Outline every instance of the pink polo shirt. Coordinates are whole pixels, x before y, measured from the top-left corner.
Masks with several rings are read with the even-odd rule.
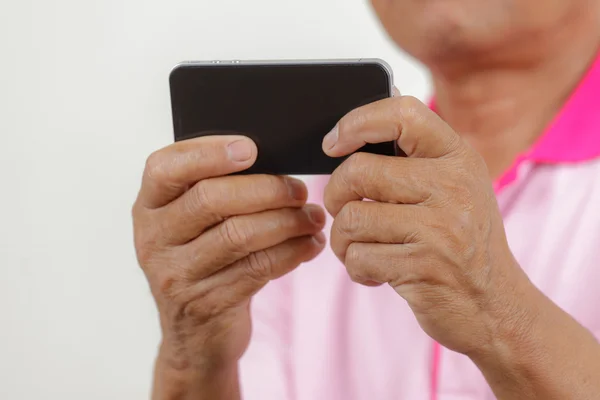
[[[440,347],[422,331],[405,301],[388,286],[369,288],[353,283],[331,250],[326,250],[320,257],[264,288],[253,300],[253,335],[250,346],[240,363],[243,399],[250,400],[485,400],[495,398],[481,373],[467,357]],[[512,251],[533,282],[549,297],[595,334],[600,337],[600,158],[600,56],[537,144],[516,160],[513,166],[496,184],[497,196]],[[323,181],[312,177],[308,182],[313,193],[322,193]],[[322,203],[320,198],[310,198],[311,202]]]

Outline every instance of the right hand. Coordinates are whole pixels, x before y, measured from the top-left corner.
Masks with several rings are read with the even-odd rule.
[[[248,345],[251,331],[249,309],[249,298],[271,280],[278,278],[317,256],[324,249],[325,238],[322,232],[325,220],[324,211],[316,205],[306,205],[307,189],[302,182],[292,178],[265,175],[223,176],[249,168],[256,161],[257,149],[250,139],[239,136],[213,136],[178,142],[155,153],[148,158],[140,192],[133,208],[135,246],[139,262],[148,280],[159,310],[163,339],[159,360],[177,370],[204,370],[235,365]]]

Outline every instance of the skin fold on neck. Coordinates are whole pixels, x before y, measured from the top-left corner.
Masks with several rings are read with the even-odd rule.
[[[600,5],[595,11],[571,16],[559,26],[550,27],[548,32],[543,32],[496,49],[491,57],[489,51],[458,58],[449,62],[441,60],[430,65],[436,96],[436,111],[472,146],[482,155],[488,167],[492,179],[498,178],[512,163],[517,156],[529,148],[539,137],[560,109],[596,57],[600,48]]]

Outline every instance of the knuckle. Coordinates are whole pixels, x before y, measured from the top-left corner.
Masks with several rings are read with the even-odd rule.
[[[402,241],[404,244],[413,243],[419,243],[423,241],[423,233],[419,230],[411,230],[404,235],[404,237]]]
[[[185,266],[178,261],[180,258],[175,251],[167,251],[154,252],[151,264],[148,269],[144,271],[148,280],[152,293],[156,300],[168,304],[176,303],[180,298],[180,294],[191,284],[190,280],[186,278],[186,273]]]
[[[135,247],[137,259],[142,269],[145,269],[152,260],[156,251],[156,249],[149,243],[139,239],[135,239]]]
[[[347,272],[350,278],[354,282],[359,283],[363,283],[368,281],[369,279],[367,275],[364,270],[359,263],[346,263]]]
[[[361,181],[362,172],[363,172],[365,163],[365,159],[366,153],[358,152],[351,155],[344,161],[339,169],[336,174],[340,184],[346,187],[354,188],[355,183]]]
[[[347,266],[353,266],[354,269],[354,267],[362,264],[363,254],[358,247],[353,245],[354,244],[350,244],[348,248],[347,248],[345,260]]]
[[[365,165],[366,159],[369,156],[365,153],[361,152],[356,152],[349,157],[346,162],[347,173],[352,174],[350,175],[355,175],[361,171],[363,166]]]
[[[141,267],[145,269],[149,263],[151,263],[158,251],[157,239],[153,228],[146,226],[144,227],[136,227],[134,230],[134,247],[136,252],[136,256]]]
[[[350,278],[353,282],[361,284],[362,283],[368,281],[355,269],[348,269],[348,274]]]
[[[418,118],[420,114],[420,110],[422,106],[422,102],[416,98],[412,96],[400,96],[397,101],[399,106],[398,108],[398,112],[401,113],[402,119],[409,125],[413,122]]]
[[[432,194],[427,200],[434,208],[447,210],[446,214],[458,211],[458,212],[471,211],[474,207],[475,198],[470,184],[465,184],[472,179],[461,172],[456,172],[453,177],[445,180],[444,182],[438,183],[439,187]]]
[[[248,226],[243,226],[239,219],[234,217],[228,219],[220,225],[219,232],[223,242],[229,251],[239,253],[243,253],[247,247],[248,243],[251,238],[251,233]]]
[[[444,218],[440,228],[442,233],[437,236],[441,239],[437,244],[437,248],[449,259],[454,263],[457,258],[463,259],[470,259],[474,257],[476,249],[475,242],[471,239],[475,236],[479,236],[479,233],[473,235],[473,223],[471,213],[466,211],[462,211],[450,216]]]
[[[140,204],[140,200],[138,195],[130,210],[130,215],[135,226],[136,221],[141,218],[142,214],[142,208]]]
[[[269,231],[277,232],[281,235],[285,236],[297,234],[305,229],[308,217],[305,211],[301,209],[291,209],[282,209],[277,212],[277,218],[272,218],[268,224],[269,225]],[[265,223],[265,228],[268,226]]]
[[[255,220],[251,225],[251,234],[265,238],[277,239],[277,241],[282,241],[289,238],[298,236],[309,228],[308,221],[308,217],[305,211],[301,209],[284,208],[267,212],[269,217]]]
[[[284,201],[294,196],[295,187],[292,178],[267,175],[263,177],[263,181],[261,185],[257,185],[257,189],[263,198],[270,201]]]
[[[397,106],[395,112],[400,125],[396,128],[399,130],[398,135],[399,139],[402,143],[401,146],[403,151],[408,154],[415,154],[420,146],[421,135],[406,135],[412,126],[418,125],[421,114],[421,103],[416,98],[409,96],[404,96],[397,99]]]
[[[201,181],[196,184],[190,192],[191,196],[186,196],[187,202],[186,208],[193,216],[198,210],[202,210],[205,213],[209,213],[211,214],[216,213],[215,206],[216,202],[214,198],[213,192],[209,189],[207,181]]]
[[[441,237],[445,247],[453,254],[461,253],[466,244],[462,239],[462,233],[460,227],[455,226],[453,227],[449,227],[444,233]]]
[[[449,182],[450,185],[448,189],[448,193],[453,199],[455,204],[461,207],[461,209],[469,210],[472,209],[473,203],[473,194],[471,190],[468,186],[463,183],[469,178],[465,177],[461,173],[459,179],[455,182]]]
[[[356,232],[360,229],[361,220],[362,216],[362,211],[358,203],[359,202],[350,202],[343,207],[334,222],[339,233],[347,237],[353,237]]]
[[[175,298],[176,289],[179,286],[180,278],[178,277],[169,269],[168,271],[157,274],[154,280],[154,286],[157,293],[161,298],[165,298],[171,301]]]
[[[475,198],[473,192],[467,188],[463,187],[462,189],[458,189],[457,195],[459,200],[460,212],[461,216],[460,220],[463,221],[470,218],[472,212],[475,208]]]
[[[246,269],[246,274],[253,280],[261,282],[269,279],[272,275],[275,268],[275,261],[271,255],[268,250],[262,250],[250,254],[247,258]]]
[[[457,134],[452,134],[447,143],[445,152],[448,154],[455,154],[462,157],[470,159],[469,151],[467,151],[467,147],[465,146],[462,138]]]
[[[422,106],[422,102],[420,100],[413,96],[409,95],[403,95],[398,98],[398,102],[406,109],[417,109],[421,107]]]
[[[294,196],[300,196],[301,189],[297,188],[292,182],[291,178],[268,175],[257,175],[253,176],[243,177],[244,181],[239,185],[232,184],[222,188],[222,192],[219,201],[236,198],[244,198],[252,203],[285,205],[289,203]]]
[[[455,168],[460,171],[464,177],[472,181],[478,178],[487,182],[489,182],[489,169],[482,155],[474,149],[467,143],[465,143],[463,139],[456,135],[455,139],[456,143],[454,145],[455,149],[456,159],[459,164]],[[477,184],[483,184],[480,180]]]
[[[164,156],[163,151],[159,150],[154,152],[147,158],[144,172],[147,178],[154,181],[162,181],[166,180],[168,176],[167,167],[167,163]]]
[[[346,269],[349,276],[352,281],[358,283],[364,282],[366,280],[361,271],[356,264],[346,264]]]

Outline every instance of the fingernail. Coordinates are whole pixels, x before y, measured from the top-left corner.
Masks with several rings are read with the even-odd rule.
[[[325,215],[321,208],[315,205],[308,205],[304,207],[304,211],[307,215],[310,221],[315,225],[320,225],[324,223],[325,221]]]
[[[296,200],[304,200],[306,196],[306,192],[304,183],[300,180],[293,178],[289,177],[285,177],[285,182],[288,187],[290,197]]]
[[[392,93],[392,97],[397,97],[401,96],[401,92],[399,90],[396,86],[393,86]]]
[[[229,158],[235,162],[244,162],[249,160],[252,156],[253,150],[251,144],[246,140],[238,140],[229,144],[227,149]]]
[[[322,232],[320,232],[313,236],[313,239],[318,246],[321,246],[325,244],[326,242],[326,238],[324,233]]]
[[[339,125],[337,125],[324,137],[323,142],[323,148],[325,151],[330,150],[334,147],[338,140],[339,134]]]

